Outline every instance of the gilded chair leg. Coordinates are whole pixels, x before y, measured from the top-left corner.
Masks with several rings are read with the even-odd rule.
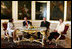
[[[44,47],[44,39],[45,39],[43,35],[42,42],[42,47]]]
[[[20,38],[18,36],[18,41],[20,41]]]
[[[58,44],[56,41],[56,46],[57,48]]]
[[[6,38],[4,34],[4,40]]]
[[[4,39],[6,39],[7,36],[5,34],[7,32],[4,32]]]
[[[57,42],[56,45],[57,47]]]
[[[24,38],[25,37],[22,37],[22,41]]]
[[[10,41],[8,36],[8,43]]]
[[[10,41],[9,38],[10,38],[8,34],[7,35],[8,39],[8,43]]]
[[[42,47],[44,47],[44,43],[42,43]]]

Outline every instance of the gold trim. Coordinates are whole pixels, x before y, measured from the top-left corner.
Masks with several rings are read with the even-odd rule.
[[[3,20],[10,20],[8,19],[0,19]]]

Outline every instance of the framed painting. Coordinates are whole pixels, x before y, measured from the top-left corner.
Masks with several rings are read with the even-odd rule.
[[[1,19],[11,19],[12,17],[12,1],[1,1]]]
[[[50,20],[55,20],[64,19],[64,1],[51,1],[50,4]]]
[[[28,20],[31,20],[31,1],[18,1],[18,20],[23,20],[25,16],[26,18],[27,16]]]

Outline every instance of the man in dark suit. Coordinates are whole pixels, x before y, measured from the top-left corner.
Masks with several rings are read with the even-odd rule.
[[[47,27],[45,28],[49,29],[50,24],[47,20],[46,22],[46,18],[44,17],[42,22],[41,23],[40,27]]]
[[[49,29],[50,23],[51,22],[46,21],[46,18],[44,17],[42,22],[41,23],[40,27],[46,27],[47,28],[46,31],[46,35],[48,30]],[[39,39],[40,37],[40,32],[37,33],[38,37]]]
[[[31,22],[27,20],[27,17],[24,17],[25,22],[24,20],[23,25],[24,26],[28,27],[29,23],[31,25],[33,24]],[[26,32],[26,37],[29,38],[30,38],[31,35],[27,33]]]
[[[28,24],[32,25],[32,23],[26,19],[28,18],[26,17],[24,17],[25,22],[24,20],[23,25],[24,26],[28,26]]]

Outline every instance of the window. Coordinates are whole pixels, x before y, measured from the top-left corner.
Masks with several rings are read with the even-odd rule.
[[[64,1],[50,1],[50,20],[58,20],[61,19],[59,18],[64,19]]]
[[[11,19],[12,17],[12,1],[1,1],[1,19]]]
[[[25,16],[26,18],[27,16],[28,20],[31,20],[31,1],[18,1],[18,20],[23,20]]]
[[[71,21],[71,1],[67,1],[67,21]]]
[[[43,17],[47,17],[47,3],[44,3],[36,2],[36,15],[35,19],[38,20],[43,20]]]

